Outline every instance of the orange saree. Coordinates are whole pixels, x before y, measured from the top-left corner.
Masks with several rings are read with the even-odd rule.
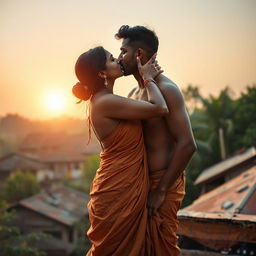
[[[185,194],[185,177],[183,172],[170,188],[169,188],[164,201],[154,216],[148,219],[148,223],[146,241],[146,256],[176,256],[180,255],[180,250],[177,244],[177,232],[179,221],[178,223],[177,213],[179,209]],[[161,171],[150,172],[150,189],[152,190],[156,188],[163,174],[167,170],[159,170]]]
[[[88,211],[91,224],[87,234],[92,243],[92,248],[88,251],[87,256],[145,256],[145,241],[147,225],[147,214],[146,203],[149,187],[147,162],[141,125],[139,121],[121,121],[117,128],[106,138],[102,142],[104,149],[100,154],[101,162],[91,187],[90,194],[91,198],[88,204]]]

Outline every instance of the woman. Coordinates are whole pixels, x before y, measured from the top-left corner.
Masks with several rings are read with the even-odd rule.
[[[88,204],[88,210],[91,226],[87,234],[93,245],[86,255],[105,256],[109,255],[122,256],[131,255],[129,256],[145,255],[145,247],[147,216],[146,202],[148,191],[147,161],[141,124],[139,120],[166,114],[169,110],[153,78],[162,72],[161,68],[156,64],[154,55],[143,67],[137,56],[138,69],[144,81],[144,85],[148,94],[149,102],[138,101],[118,96],[113,94],[114,80],[122,76],[122,70],[116,59],[102,47],[96,47],[81,55],[76,62],[75,69],[76,75],[79,81],[73,88],[74,95],[82,100],[90,100],[90,122],[98,139],[102,145],[101,160],[100,165],[92,184],[90,193],[91,199]]]

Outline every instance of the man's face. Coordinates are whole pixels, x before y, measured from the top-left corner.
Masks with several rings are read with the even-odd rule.
[[[121,52],[118,58],[119,64],[121,65],[123,72],[125,76],[133,74],[137,71],[136,51],[129,43],[129,39],[123,39],[123,41],[120,49],[121,51]]]

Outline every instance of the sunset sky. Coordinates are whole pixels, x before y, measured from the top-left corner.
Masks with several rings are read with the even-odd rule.
[[[74,65],[77,58],[81,53],[95,46],[102,45],[116,56],[119,54],[120,42],[115,39],[114,35],[122,24],[134,25],[145,25],[155,30],[160,40],[158,60],[168,76],[183,89],[189,83],[199,85],[204,95],[216,94],[228,84],[238,96],[246,85],[256,83],[256,0],[172,0],[142,1],[134,0],[127,1],[47,0],[0,0],[0,116],[10,113],[18,113],[28,118],[41,119],[46,119],[62,114],[81,118],[85,117],[85,105],[75,105],[76,100],[71,93],[72,86],[77,82],[74,72]],[[117,80],[115,87],[116,93],[125,96],[136,83],[133,77],[127,77]],[[59,98],[60,105],[54,105],[55,97]]]

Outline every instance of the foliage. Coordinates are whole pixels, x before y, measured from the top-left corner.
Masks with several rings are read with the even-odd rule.
[[[199,88],[196,86],[190,85],[183,91],[185,102],[189,102],[190,112],[190,118],[198,149],[194,155],[187,169],[186,176],[186,196],[183,202],[183,207],[192,203],[199,195],[200,188],[193,184],[195,180],[202,171],[208,167],[220,162],[222,158],[220,143],[220,130],[223,130],[223,137],[225,153],[224,157],[227,158],[235,154],[235,152],[243,148],[248,148],[256,145],[256,120],[255,116],[256,110],[256,84],[247,87],[245,92],[237,99],[233,99],[231,90],[227,87],[217,96],[202,97]],[[193,103],[191,109],[191,102]]]
[[[238,104],[236,115],[234,116],[235,128],[235,132],[236,138],[234,141],[234,147],[236,148],[249,147],[256,144],[256,117],[255,119],[256,113],[256,84],[255,84],[251,86],[247,86],[246,90],[237,101],[237,106]]]
[[[12,221],[15,217],[14,211],[7,211],[7,204],[3,202],[0,202],[0,248],[1,256],[45,256],[46,254],[37,250],[37,249],[30,247],[30,244],[37,241],[48,238],[48,236],[44,234],[40,233],[34,233],[22,234],[19,228],[12,225]]]
[[[71,189],[78,190],[82,192],[87,192],[87,190],[84,184],[86,184],[86,179],[84,177],[80,177],[79,180],[75,180],[69,179],[63,180],[64,185],[71,188]]]
[[[78,232],[80,236],[78,241],[76,245],[75,254],[75,255],[79,256],[81,255],[85,255],[86,252],[90,249],[91,245],[90,241],[87,236],[86,233],[86,232],[89,228],[90,225],[89,220],[87,216],[85,216],[82,220],[74,224],[74,225],[78,231]]]
[[[98,155],[92,155],[87,158],[85,170],[84,168],[83,172],[86,179],[86,188],[89,193],[89,189],[90,185],[92,182],[100,163],[100,159]]]
[[[7,180],[8,181],[4,184],[3,191],[3,196],[7,202],[12,203],[10,202],[15,202],[20,200],[31,196],[39,192],[40,190],[40,186],[38,182],[33,174],[27,172],[23,172],[18,170],[19,171],[14,172]]]

